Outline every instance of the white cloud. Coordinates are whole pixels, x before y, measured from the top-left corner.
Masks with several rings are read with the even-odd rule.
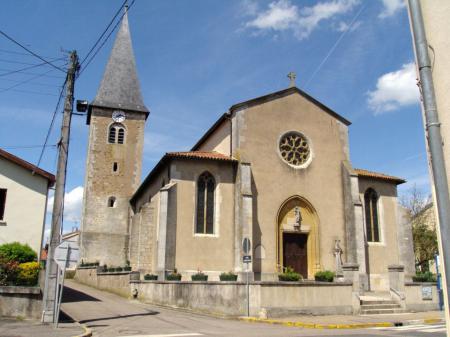
[[[416,84],[416,75],[415,64],[411,62],[403,65],[401,69],[399,70],[387,73],[378,78],[376,88],[375,90],[368,92],[368,106],[374,111],[375,115],[394,110],[419,102],[419,90]]]
[[[381,0],[383,4],[383,9],[382,11],[379,15],[380,18],[384,18],[389,17],[393,15],[399,11],[401,9],[405,7],[405,0]]]
[[[67,221],[80,223],[81,219],[81,213],[83,197],[83,186],[78,186],[70,191],[65,193],[64,202],[64,220]],[[50,214],[53,208],[54,196],[50,196],[48,200],[47,209]]]
[[[359,3],[359,0],[336,0],[318,3],[313,6],[300,8],[293,4],[288,0],[279,0],[269,4],[268,10],[255,12],[255,18],[245,24],[246,27],[255,29],[259,32],[273,31],[276,32],[289,30],[293,32],[296,37],[301,40],[306,38],[319,26],[320,22],[348,12],[353,9],[353,7]]]

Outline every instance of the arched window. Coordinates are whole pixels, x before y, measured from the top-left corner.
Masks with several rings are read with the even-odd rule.
[[[119,144],[123,144],[125,139],[125,128],[122,124],[118,123],[115,123],[110,126],[108,136],[108,142],[112,144],[118,143]]]
[[[378,195],[374,189],[370,188],[366,190],[364,195],[365,213],[366,226],[367,240],[369,242],[380,242],[379,228],[379,224],[378,207],[377,208],[378,200]]]
[[[108,207],[112,208],[116,206],[116,198],[113,196],[112,196],[108,198]]]
[[[196,228],[195,232],[198,234],[214,234],[214,202],[215,180],[213,176],[209,172],[205,172],[198,177],[197,186],[197,197],[196,224]]]

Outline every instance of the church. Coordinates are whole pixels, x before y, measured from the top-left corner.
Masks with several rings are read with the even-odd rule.
[[[248,270],[251,281],[276,281],[278,273],[290,267],[307,279],[313,279],[317,271],[330,270],[339,274],[342,266],[352,265],[357,267],[362,290],[389,291],[389,267],[404,266],[406,278],[415,273],[411,229],[405,212],[398,203],[396,187],[406,181],[400,178],[353,167],[350,161],[349,134],[350,121],[343,117],[295,86],[294,74],[290,74],[291,84],[287,88],[232,105],[187,152],[167,152],[141,182],[141,166],[145,124],[151,113],[143,101],[137,74],[127,17],[125,14],[96,96],[89,106],[87,120],[89,135],[80,244],[83,261],[123,267],[128,261],[133,270],[156,274],[164,281],[166,274],[177,270],[186,281],[199,270],[208,275],[210,281],[218,280],[221,273],[232,271],[242,280]],[[250,245],[242,246],[245,239],[249,240]],[[251,261],[243,263],[244,255]]]

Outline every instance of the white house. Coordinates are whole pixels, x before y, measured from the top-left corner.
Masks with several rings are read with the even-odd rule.
[[[38,253],[40,252],[44,230],[44,225],[48,193],[49,188],[55,183],[55,176],[18,157],[0,149],[0,244],[12,242],[16,241],[27,244]]]

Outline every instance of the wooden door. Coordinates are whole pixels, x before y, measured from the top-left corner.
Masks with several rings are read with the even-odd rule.
[[[307,254],[307,235],[303,234],[291,233],[283,233],[283,263],[284,267],[292,267],[294,271],[301,274],[305,279],[308,277]]]

